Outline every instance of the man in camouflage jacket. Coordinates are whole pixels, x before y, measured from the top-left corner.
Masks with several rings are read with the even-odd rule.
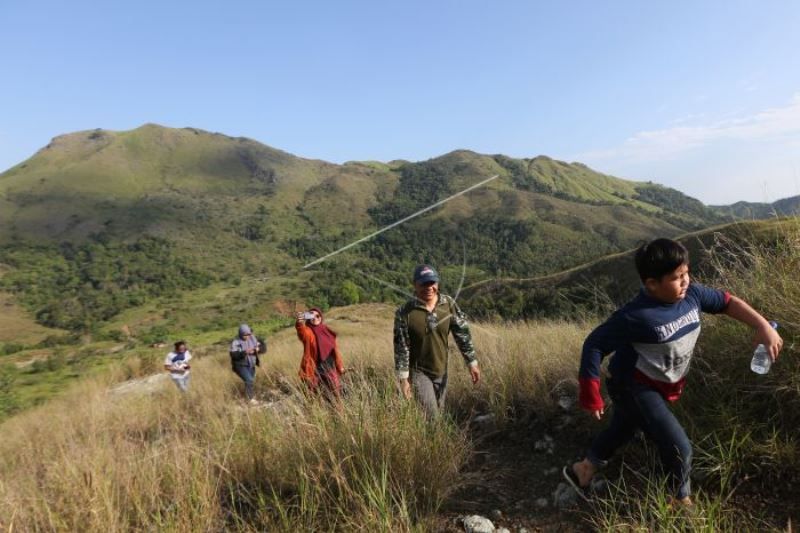
[[[465,316],[451,297],[438,292],[439,275],[428,265],[420,265],[415,268],[413,278],[415,296],[397,309],[394,324],[394,340],[395,368],[403,396],[410,399],[413,391],[428,417],[437,417],[443,407],[447,385],[448,365],[448,337],[451,332],[470,372],[473,384],[477,385],[480,380],[480,372],[468,323]]]

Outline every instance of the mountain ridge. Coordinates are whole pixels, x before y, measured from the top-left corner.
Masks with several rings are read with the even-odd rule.
[[[296,156],[250,139],[190,128],[175,129],[147,123],[129,131],[87,130],[58,136],[30,158],[0,175],[0,260],[15,267],[2,282],[52,327],[88,323],[87,318],[71,317],[56,320],[42,307],[49,290],[57,303],[58,287],[71,286],[78,301],[85,296],[79,286],[98,295],[74,308],[93,308],[107,300],[100,292],[105,287],[137,291],[133,301],[142,301],[141,284],[156,278],[163,287],[187,287],[179,280],[169,280],[179,272],[196,282],[286,276],[297,292],[328,305],[370,301],[390,297],[384,290],[357,277],[356,271],[373,272],[386,281],[401,285],[415,263],[425,261],[455,269],[465,261],[474,277],[537,276],[558,272],[657,236],[675,236],[734,219],[678,191],[652,182],[635,182],[600,173],[581,163],[566,163],[543,155],[520,159],[459,149],[425,161],[358,162],[338,164]],[[297,271],[303,265],[496,174],[499,178],[316,267],[312,283],[298,283]],[[90,269],[77,262],[82,257],[104,257],[105,269]],[[34,276],[42,286],[36,299],[19,279]],[[121,295],[100,316],[106,317],[127,304]],[[157,265],[158,253],[169,253],[163,265]],[[129,276],[134,263],[141,279]],[[57,260],[49,273],[41,266]]]

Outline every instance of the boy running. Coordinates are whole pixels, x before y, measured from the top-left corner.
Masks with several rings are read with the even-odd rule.
[[[187,392],[190,379],[190,368],[189,361],[193,358],[187,347],[186,342],[179,341],[174,344],[174,351],[167,354],[164,363],[164,367],[170,374],[171,379],[182,392]]]
[[[689,253],[681,243],[661,237],[637,249],[635,261],[643,286],[638,296],[616,311],[587,337],[583,347],[579,375],[579,403],[598,420],[603,416],[605,407],[600,391],[600,367],[603,357],[614,352],[608,367],[607,389],[614,405],[610,425],[598,434],[591,445],[585,459],[564,468],[564,476],[581,494],[599,468],[603,466],[617,449],[630,440],[639,428],[656,444],[676,501],[687,506],[692,505],[689,475],[692,457],[691,444],[683,428],[667,405],[679,399],[684,386],[694,347],[700,331],[700,312],[725,314],[755,329],[755,342],[764,344],[773,360],[777,358],[783,343],[779,335],[762,316],[742,300],[725,292],[689,282]]]

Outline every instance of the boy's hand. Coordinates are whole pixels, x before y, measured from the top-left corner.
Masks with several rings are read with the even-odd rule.
[[[600,409],[598,410],[592,410],[591,413],[594,418],[598,420],[602,420],[601,419],[604,414],[604,409]]]
[[[767,350],[773,362],[776,361],[783,346],[783,340],[775,329],[771,327],[767,322],[763,325],[758,327],[755,334],[753,345],[763,344]]]
[[[780,336],[763,317],[748,304],[741,299],[732,295],[724,313],[733,318],[750,326],[755,329],[753,345],[763,344],[774,362],[776,360],[783,346],[783,341]]]

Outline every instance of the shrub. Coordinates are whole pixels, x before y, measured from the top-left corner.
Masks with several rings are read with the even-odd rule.
[[[26,349],[26,346],[20,343],[10,342],[12,343],[6,343],[0,346],[0,355],[8,355],[13,354]]]

